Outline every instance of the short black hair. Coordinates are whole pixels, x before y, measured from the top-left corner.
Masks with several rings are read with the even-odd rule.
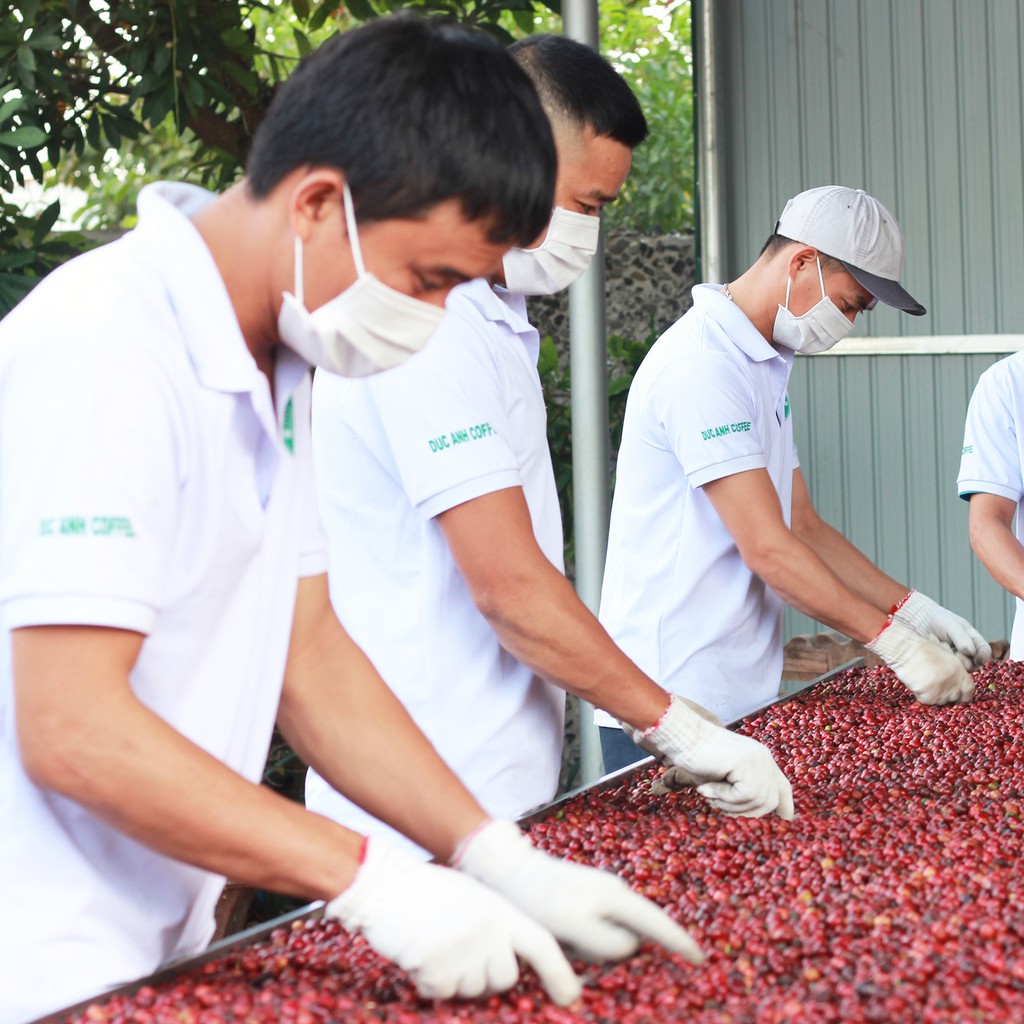
[[[803,244],[778,233],[774,232],[769,237],[764,244],[759,255],[773,257],[785,247],[792,244]],[[838,259],[819,250],[819,254],[823,271],[846,270],[844,264]]]
[[[556,121],[560,116],[579,128],[590,127],[597,136],[607,136],[633,149],[644,141],[648,134],[647,122],[636,98],[626,82],[606,59],[590,46],[560,35],[536,34],[512,44],[508,49],[532,80],[549,115]]]
[[[245,173],[253,196],[263,198],[289,173],[302,166],[336,167],[346,175],[360,221],[419,217],[442,200],[458,199],[468,220],[490,220],[490,241],[526,245],[535,239],[551,217],[557,160],[549,123],[529,78],[496,40],[483,32],[446,21],[403,15],[380,19],[331,38],[303,60],[279,90],[255,136]]]

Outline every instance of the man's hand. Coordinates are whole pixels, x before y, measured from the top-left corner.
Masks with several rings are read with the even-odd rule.
[[[917,590],[911,590],[893,613],[894,619],[910,627],[923,637],[946,645],[956,653],[967,671],[982,666],[992,658],[991,646],[975,628],[964,618],[948,610]]]
[[[326,906],[326,916],[337,918],[346,928],[362,933],[373,949],[409,973],[423,998],[473,997],[509,989],[520,976],[517,956],[534,968],[551,999],[564,1006],[580,997],[582,986],[551,933],[496,893],[461,873],[432,864],[425,864],[379,839],[367,839],[364,858],[351,886]]]
[[[894,616],[874,639],[865,645],[883,660],[924,705],[942,705],[957,702],[970,702],[974,693],[974,683],[961,662],[960,657],[945,646],[924,636]]]
[[[752,739],[729,731],[703,709],[673,694],[668,707],[656,725],[642,732],[623,724],[624,729],[639,746],[655,755],[685,784],[698,784],[698,790],[714,806],[730,814],[758,817],[774,811],[787,820],[793,818],[794,810],[791,786],[766,747]]]
[[[466,838],[454,854],[452,865],[494,889],[549,930],[574,953],[590,961],[620,960],[633,954],[642,940],[649,938],[697,965],[705,959],[702,953],[690,936],[657,906],[631,890],[623,880],[610,873],[560,860],[534,848],[513,822],[492,820]]]

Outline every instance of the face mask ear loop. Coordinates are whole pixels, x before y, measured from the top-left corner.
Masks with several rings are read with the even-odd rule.
[[[785,308],[788,312],[788,307],[792,282],[792,277],[787,275],[787,286],[785,300]]]
[[[296,300],[300,306],[304,306],[303,258],[303,245],[301,237],[296,233],[294,241],[294,291]]]
[[[347,227],[350,245],[358,276],[362,277],[366,274],[360,247],[353,203],[348,183],[344,182],[343,195]]]
[[[820,256],[816,256],[816,260],[822,296],[823,301],[827,297],[825,291],[824,287],[822,271],[820,261]]]

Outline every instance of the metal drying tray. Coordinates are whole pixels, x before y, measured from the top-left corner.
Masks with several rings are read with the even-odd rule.
[[[118,995],[130,995],[142,987],[156,985],[202,966],[234,950],[257,943],[279,928],[291,926],[296,921],[316,920],[324,915],[325,901],[317,901],[213,943],[201,953],[174,961],[145,977],[105,991],[83,1001],[36,1019],[28,1024],[62,1024],[67,1017],[84,1011],[91,1005]],[[553,801],[526,812],[517,819],[520,824],[528,825],[551,815],[578,796],[612,787],[650,767],[655,760],[652,756],[563,794]],[[864,666],[864,658],[858,657],[784,695],[775,698],[753,709],[742,717],[726,725],[730,729],[736,729],[747,720],[772,707],[783,704],[803,695],[816,686],[832,679],[847,671]]]

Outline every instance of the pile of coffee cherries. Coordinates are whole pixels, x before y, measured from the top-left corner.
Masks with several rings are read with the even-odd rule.
[[[102,1001],[72,1019],[76,1022],[155,1024],[378,1022],[409,1024],[473,1021],[479,1024],[664,1024],[820,1024],[871,1021],[900,1024],[1024,1022],[1024,663],[993,663],[975,674],[977,695],[972,704],[933,709],[917,705],[888,669],[852,670],[748,721],[741,730],[767,744],[793,783],[797,812],[795,820],[730,818],[712,811],[696,792],[653,796],[654,768],[639,769],[617,785],[588,791],[528,827],[535,844],[553,854],[616,872],[688,928],[709,956],[699,969],[651,945],[620,965],[577,966],[588,982],[582,1001],[567,1009],[551,1005],[530,973],[509,993],[474,1002],[423,1002],[404,975],[334,923],[302,921],[173,980]]]

